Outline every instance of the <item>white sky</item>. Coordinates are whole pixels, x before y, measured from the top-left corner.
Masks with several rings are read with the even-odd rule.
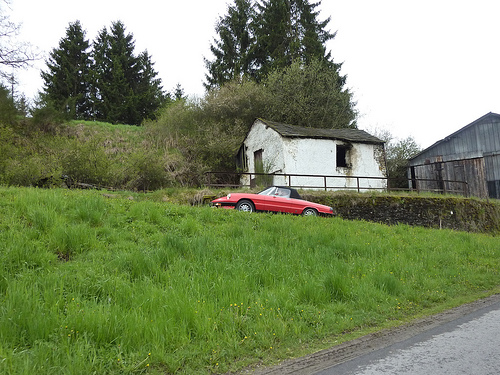
[[[323,0],[320,8],[320,21],[330,17],[329,30],[337,32],[337,37],[327,44],[336,62],[343,62],[342,74],[347,74],[347,85],[354,93],[360,115],[357,126],[368,131],[386,129],[399,139],[413,136],[420,146],[427,147],[489,112],[500,113],[500,0]],[[80,19],[88,40],[93,41],[103,27],[109,28],[114,20],[122,20],[127,32],[134,34],[136,55],[147,48],[166,90],[172,91],[178,82],[189,96],[204,94],[203,84],[205,72],[203,57],[212,58],[209,50],[218,16],[224,16],[231,0],[185,0],[181,1],[127,0],[88,0],[81,2],[62,0],[11,0],[11,20],[22,23],[21,39],[28,41],[47,55],[65,35],[69,23]],[[31,99],[43,87],[39,71],[46,68],[44,59],[33,68],[19,73],[20,91]]]

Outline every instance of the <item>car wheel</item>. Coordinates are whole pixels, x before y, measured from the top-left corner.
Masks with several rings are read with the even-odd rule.
[[[238,202],[235,208],[240,211],[247,212],[254,212],[255,210],[254,206],[252,202],[248,200],[242,200]]]
[[[302,214],[304,216],[317,216],[318,214],[318,213],[315,209],[311,208],[308,208],[304,209],[304,210]]]

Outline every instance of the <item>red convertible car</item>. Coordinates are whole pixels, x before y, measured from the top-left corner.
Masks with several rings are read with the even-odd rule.
[[[296,214],[300,214],[305,216],[328,215],[333,215],[333,210],[331,207],[303,200],[295,189],[287,187],[271,186],[256,194],[246,193],[231,193],[224,197],[219,198],[212,201],[212,205],[216,207],[220,207],[228,209],[235,209],[241,211],[250,212],[259,211],[278,212]]]

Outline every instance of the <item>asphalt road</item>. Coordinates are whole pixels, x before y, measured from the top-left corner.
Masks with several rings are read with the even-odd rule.
[[[305,357],[287,361],[275,367],[257,370],[254,374],[279,375],[289,374],[300,375],[393,375],[397,374],[422,375],[434,374],[445,375],[451,374],[492,375],[500,375],[500,295],[495,295],[490,297],[432,316],[396,328],[375,333]]]
[[[427,331],[404,341],[376,351],[346,363],[335,366],[315,374],[320,375],[352,374],[361,375],[394,375],[398,374],[425,375],[431,374],[450,375],[462,374],[479,375],[500,375],[500,301],[493,305]]]

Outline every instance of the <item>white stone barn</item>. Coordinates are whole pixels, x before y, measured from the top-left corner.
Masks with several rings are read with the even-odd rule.
[[[383,189],[387,188],[384,142],[362,130],[352,129],[328,129],[308,128],[278,123],[261,119],[257,119],[251,127],[238,153],[239,166],[243,172],[252,173],[261,172],[273,174],[272,178],[268,178],[265,182],[271,184],[304,188],[337,190],[346,189]],[[254,175],[242,174],[241,185],[252,186],[262,177]],[[292,176],[297,174],[306,176]]]

